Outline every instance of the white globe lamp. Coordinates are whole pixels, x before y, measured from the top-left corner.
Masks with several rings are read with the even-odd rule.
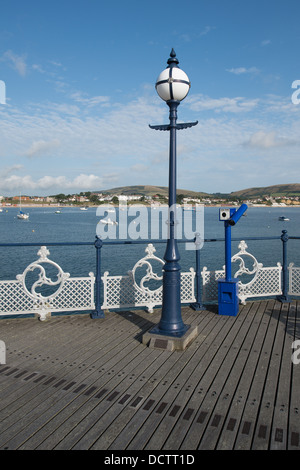
[[[164,70],[160,74],[157,79],[155,87],[157,92],[161,99],[167,102],[171,100],[182,101],[187,95],[189,91],[191,85],[188,77],[185,72],[180,69],[177,65],[179,62],[173,49],[172,50],[168,62],[169,66]]]

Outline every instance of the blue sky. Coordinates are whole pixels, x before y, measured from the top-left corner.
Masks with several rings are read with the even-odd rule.
[[[299,160],[300,140],[300,104],[292,103],[292,83],[300,78],[299,54],[300,34],[300,0],[175,0],[171,2],[134,0],[108,2],[100,0],[0,0],[0,79],[6,84],[6,104],[0,104],[0,195],[44,195],[99,190],[128,185],[168,185],[168,133],[151,130],[147,125],[168,123],[168,107],[158,96],[154,87],[157,76],[166,67],[171,48],[175,49],[181,67],[189,76],[191,87],[189,94],[178,108],[178,121],[199,121],[197,127],[177,132],[177,188],[208,192],[230,192],[250,187],[300,182]]]

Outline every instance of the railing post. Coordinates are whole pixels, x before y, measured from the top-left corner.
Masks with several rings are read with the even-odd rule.
[[[104,312],[102,311],[101,306],[101,249],[103,245],[103,244],[102,240],[98,237],[96,235],[96,239],[94,244],[96,249],[96,268],[95,291],[95,310],[92,312],[91,317],[92,319],[101,318],[105,318]]]
[[[285,303],[286,303],[290,302],[290,298],[288,294],[288,276],[287,255],[287,247],[288,239],[289,239],[287,230],[282,230],[281,241],[282,239],[282,295],[278,296],[277,298],[280,302]]]
[[[196,276],[195,274],[196,280],[196,302],[189,306],[195,310],[205,310],[205,308],[203,304],[202,305],[202,301],[201,274],[201,270],[200,253],[201,243],[200,234],[196,233],[195,239],[194,239],[196,255]]]

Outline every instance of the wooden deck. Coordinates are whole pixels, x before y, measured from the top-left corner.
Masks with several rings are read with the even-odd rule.
[[[32,318],[0,319],[0,339],[6,343],[6,364],[0,366],[0,449],[52,449],[147,450],[157,450],[167,453],[171,450],[194,451],[198,449],[217,450],[257,449],[300,450],[300,366],[291,361],[293,340],[300,338],[300,301],[284,304],[271,300],[250,302],[241,307],[237,317],[219,316],[213,307],[199,313],[187,307],[183,309],[183,322],[199,326],[199,335],[185,351],[171,352],[144,346],[141,341],[142,334],[160,320],[160,310],[155,310],[153,314],[141,311],[107,313],[105,319],[92,320],[89,315],[56,316],[45,322]]]

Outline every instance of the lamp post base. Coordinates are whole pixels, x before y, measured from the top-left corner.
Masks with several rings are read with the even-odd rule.
[[[159,349],[171,351],[177,350],[182,351],[186,349],[196,337],[198,334],[198,326],[185,325],[186,327],[185,331],[181,335],[175,336],[169,336],[160,333],[157,326],[153,328],[144,334],[142,338],[142,343],[150,348],[155,349]]]

